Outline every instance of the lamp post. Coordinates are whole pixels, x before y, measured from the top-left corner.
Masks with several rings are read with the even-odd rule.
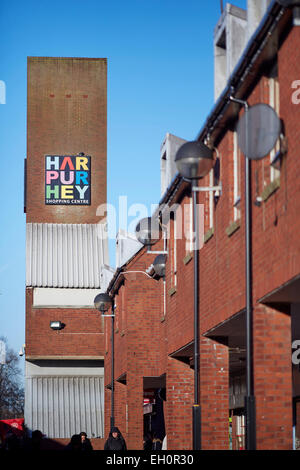
[[[183,177],[191,182],[193,203],[193,229],[195,236],[194,263],[194,402],[192,410],[193,424],[193,450],[201,450],[201,411],[200,392],[199,381],[200,383],[199,338],[200,323],[199,312],[199,235],[197,203],[197,180],[202,178],[207,175],[212,168],[214,163],[212,151],[203,142],[194,141],[185,143],[179,149],[176,155],[175,160],[179,173]]]
[[[256,406],[254,390],[254,375],[253,352],[253,320],[252,289],[252,207],[251,202],[252,198],[251,189],[251,160],[249,157],[249,150],[250,146],[249,137],[249,107],[248,102],[231,98],[231,100],[243,105],[245,109],[245,145],[246,149],[245,158],[245,256],[246,294],[246,394],[245,399],[246,421],[246,450],[256,450]]]
[[[270,153],[281,133],[281,122],[277,114],[273,108],[263,103],[259,103],[250,107],[247,101],[235,98],[232,93],[229,99],[234,102],[244,107],[245,111],[238,123],[238,129],[239,145],[245,156],[245,267],[246,289],[246,367],[246,395],[245,399],[246,421],[246,450],[256,450],[256,411],[254,383],[253,336],[253,290],[252,286],[253,282],[252,263],[252,214],[251,173],[251,160],[260,160]]]
[[[247,101],[241,100],[231,96],[230,101],[234,102],[244,107],[245,113],[244,139],[245,165],[245,277],[246,283],[245,287],[246,293],[246,391],[245,402],[246,424],[246,450],[256,450],[256,409],[254,389],[254,375],[253,352],[253,316],[252,293],[252,207],[251,202],[252,198],[251,189],[251,160],[249,156],[251,152],[251,145],[249,133],[249,105]]]
[[[260,103],[250,107],[247,101],[238,99],[231,95],[229,99],[233,102],[243,106],[245,111],[238,124],[238,130],[239,144],[245,156],[245,268],[246,290],[246,394],[245,399],[246,421],[246,450],[256,450],[256,405],[254,385],[253,334],[253,304],[252,241],[252,220],[251,167],[251,160],[259,160],[265,157],[274,147],[276,142],[279,137],[281,128],[281,122],[275,110],[266,104]]]
[[[106,293],[101,293],[96,296],[94,300],[94,304],[95,308],[101,312],[102,316],[107,317],[111,317],[112,320],[111,325],[111,411],[110,424],[111,430],[115,426],[114,407],[114,320],[115,316],[114,311],[114,300]],[[112,309],[112,315],[105,314],[111,307]]]

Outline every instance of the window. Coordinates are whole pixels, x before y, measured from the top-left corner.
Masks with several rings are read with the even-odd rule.
[[[126,285],[122,284],[121,289],[121,323],[120,328],[123,334],[126,329],[126,324],[125,305],[125,286]]]
[[[114,297],[115,315],[115,330],[117,330],[121,327],[119,323],[121,320],[120,312],[118,311],[119,305],[119,296],[120,292],[118,292],[118,294]],[[109,313],[113,313],[111,312],[106,312]],[[109,323],[108,321],[107,323]]]
[[[212,229],[214,226],[214,193],[213,191],[209,191],[209,229]],[[214,168],[210,171],[209,176],[209,187],[213,187],[215,182],[215,175]]]
[[[170,231],[169,232],[169,246],[170,266],[170,272],[171,288],[176,287],[177,285],[177,228],[176,213],[175,213],[170,220],[169,227]]]
[[[280,100],[279,85],[277,73],[277,66],[272,75],[269,79],[269,104],[276,112],[279,116],[280,110]],[[280,175],[280,170],[270,165],[270,181],[272,182],[277,179]],[[270,164],[273,161],[276,154],[280,149],[280,140],[279,138],[275,146],[272,150],[270,154]]]
[[[184,204],[184,228],[185,244],[185,248],[186,254],[189,254],[193,249],[193,212],[192,197],[189,197],[188,201],[189,202]]]
[[[233,217],[234,221],[240,220],[240,204],[241,198],[240,194],[241,188],[240,189],[241,175],[241,157],[238,142],[237,132],[234,130],[233,137],[233,200],[234,212]]]
[[[105,350],[108,354],[109,347],[108,330],[108,326],[107,322],[104,322],[105,338]],[[102,318],[104,319],[103,316]]]

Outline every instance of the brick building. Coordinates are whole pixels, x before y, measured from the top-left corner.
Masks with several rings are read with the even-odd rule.
[[[299,309],[300,243],[298,234],[300,209],[298,141],[300,137],[300,110],[298,96],[300,65],[295,51],[300,47],[299,8],[293,5],[286,8],[277,2],[248,0],[248,12],[227,4],[215,31],[216,104],[197,138],[215,148],[216,164],[211,173],[198,183],[202,186],[222,185],[222,193],[200,192],[197,201],[203,208],[203,242],[200,252],[199,310],[200,314],[200,391],[202,411],[202,449],[236,449],[244,447],[246,329],[245,324],[245,212],[244,201],[245,173],[244,156],[239,148],[236,128],[243,111],[239,105],[230,101],[230,96],[246,101],[251,105],[264,102],[276,110],[282,122],[281,135],[270,155],[252,164],[253,324],[254,370],[254,388],[256,399],[256,423],[257,449],[296,449],[299,437],[299,367],[291,357],[300,333]],[[116,307],[115,332],[116,422],[127,440],[129,449],[142,449],[143,433],[152,427],[162,409],[168,449],[192,449],[193,359],[193,252],[186,237],[176,237],[184,223],[175,211],[186,213],[185,226],[189,226],[191,199],[190,185],[177,175],[172,174],[167,184],[159,206],[176,207],[168,222],[167,256],[165,281],[150,279],[143,274],[128,271],[147,271],[155,257],[142,248],[118,269],[107,290],[115,297]],[[105,354],[106,418],[110,414],[110,327],[106,324]],[[162,250],[161,241],[152,250]],[[163,158],[175,159],[173,152]],[[233,422],[230,439],[229,418]]]
[[[104,434],[104,406],[103,365],[104,353],[103,322],[92,306],[94,298],[101,288],[100,281],[100,266],[108,263],[108,251],[104,233],[104,225],[96,214],[97,207],[106,202],[106,131],[107,109],[106,59],[29,57],[28,65],[27,157],[25,161],[26,262],[26,370],[25,423],[31,430],[39,429],[50,439],[69,439],[73,434],[85,430],[90,438],[95,438],[94,447],[101,447]],[[50,327],[52,321],[59,322],[57,330]]]

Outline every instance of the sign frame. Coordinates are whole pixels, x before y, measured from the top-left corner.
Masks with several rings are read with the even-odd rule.
[[[83,154],[73,155],[45,154],[45,205],[64,205],[73,206],[84,205],[91,206],[91,156]]]

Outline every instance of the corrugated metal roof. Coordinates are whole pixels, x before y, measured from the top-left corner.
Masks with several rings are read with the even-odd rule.
[[[56,224],[28,223],[26,226],[26,286],[31,287],[54,287],[77,288],[100,288],[100,266],[103,264],[108,264],[108,248],[107,237],[104,224]]]

